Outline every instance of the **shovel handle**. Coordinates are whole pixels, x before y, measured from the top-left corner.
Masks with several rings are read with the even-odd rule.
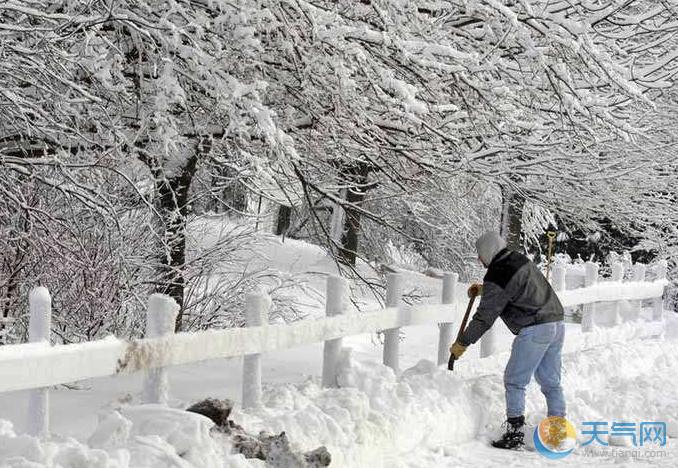
[[[476,297],[474,294],[470,299],[464,316],[457,335],[457,339],[458,341],[466,327],[471,310],[475,301]],[[448,370],[453,371],[454,367],[455,356],[450,352],[450,357],[448,363]]]

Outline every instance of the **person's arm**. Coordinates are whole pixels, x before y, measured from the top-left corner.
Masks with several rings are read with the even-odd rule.
[[[468,346],[474,343],[490,328],[509,302],[509,299],[504,289],[489,281],[483,282],[481,301],[471,321],[457,342],[463,346]]]

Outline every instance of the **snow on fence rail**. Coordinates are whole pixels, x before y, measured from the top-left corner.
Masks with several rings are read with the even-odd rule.
[[[251,294],[247,299],[247,327],[174,334],[172,326],[178,307],[169,297],[158,294],[150,296],[147,313],[147,338],[129,341],[109,337],[101,340],[77,344],[49,346],[51,299],[46,288],[36,288],[31,292],[29,344],[0,346],[0,392],[31,389],[28,430],[38,436],[48,431],[49,386],[82,380],[143,370],[147,372],[142,395],[146,403],[166,403],[168,395],[166,367],[217,358],[244,356],[243,375],[243,407],[260,406],[261,390],[261,353],[324,341],[322,382],[325,387],[336,386],[336,365],[342,337],[383,331],[385,336],[383,362],[398,372],[399,328],[407,326],[438,323],[440,331],[437,358],[438,365],[447,362],[449,346],[453,340],[454,325],[459,323],[467,304],[466,284],[459,284],[456,272],[443,275],[442,304],[410,306],[401,302],[401,274],[390,274],[387,279],[387,308],[364,313],[347,313],[347,286],[345,280],[337,277],[328,277],[326,317],[287,324],[268,325],[266,319],[270,300],[264,295]],[[601,302],[633,301],[638,312],[642,300],[653,300],[653,319],[661,320],[663,291],[666,284],[666,264],[660,262],[654,268],[654,281],[644,281],[645,269],[636,268],[633,282],[622,282],[623,270],[621,264],[612,266],[613,275],[610,280],[599,282],[597,266],[586,265],[586,279],[584,288],[565,290],[567,271],[564,265],[555,264],[553,270],[553,285],[564,306],[585,305],[582,326],[584,332],[595,326],[595,304]],[[481,358],[495,353],[494,326],[481,340]],[[621,317],[616,307],[614,323],[637,319],[637,314]]]

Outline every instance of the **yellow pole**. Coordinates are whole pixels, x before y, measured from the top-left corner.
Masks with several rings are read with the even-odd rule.
[[[550,272],[551,267],[553,258],[552,259],[553,251],[553,244],[555,240],[556,236],[556,232],[552,231],[547,231],[548,245],[548,251],[547,264],[546,279],[549,280]]]

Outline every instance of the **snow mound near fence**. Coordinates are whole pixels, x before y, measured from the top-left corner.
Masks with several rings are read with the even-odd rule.
[[[397,377],[391,369],[377,362],[358,360],[350,348],[342,350],[338,379],[341,388],[322,389],[317,378],[301,384],[272,385],[264,389],[264,407],[250,412],[235,410],[231,417],[250,432],[265,430],[273,433],[286,432],[293,446],[303,452],[324,444],[332,454],[332,467],[396,468],[434,466],[491,466],[481,453],[470,453],[465,446],[483,447],[497,433],[504,418],[502,371],[508,356],[508,351],[485,359],[462,359],[452,373],[424,359]],[[568,405],[568,418],[579,428],[582,421],[667,421],[669,437],[678,438],[678,394],[678,317],[669,316],[664,325],[638,322],[634,331],[629,324],[613,329],[597,330],[583,339],[572,332],[571,340],[582,347],[570,348],[563,358],[563,384]],[[142,405],[102,413],[96,430],[85,443],[69,438],[40,439],[15,433],[9,422],[0,420],[0,466],[15,468],[59,467],[68,468],[155,468],[166,467],[235,468],[264,466],[263,462],[232,455],[228,441],[210,431],[211,422],[200,415],[153,405]],[[535,426],[545,413],[545,402],[534,382],[527,392],[527,415],[529,424]],[[596,465],[602,461],[578,456],[576,451],[569,459],[581,464]],[[531,453],[528,466],[549,465],[547,459]],[[611,444],[624,445],[624,441],[611,440]],[[516,460],[507,456],[506,463]]]
[[[69,468],[221,468],[237,468],[254,466],[240,455],[231,455],[228,440],[209,431],[213,423],[202,415],[154,405],[128,406],[118,411],[102,413],[96,430],[85,444],[74,439],[54,437],[46,441],[26,435],[17,435],[8,421],[0,420],[0,465],[4,468],[36,468],[40,467]]]
[[[285,431],[302,451],[326,444],[333,457],[333,467],[418,467],[423,453],[442,451],[455,454],[457,445],[478,439],[485,442],[496,436],[505,417],[502,372],[508,353],[481,360],[471,360],[453,373],[424,360],[396,377],[392,370],[376,362],[363,362],[355,360],[350,349],[344,349],[337,378],[342,388],[323,390],[313,380],[302,384],[270,387],[264,392],[265,408],[246,414],[235,414],[234,418],[248,427],[276,432]],[[678,319],[667,321],[665,333],[649,338],[606,342],[599,337],[597,345],[566,354],[563,361],[563,382],[568,406],[568,417],[578,428],[583,421],[667,421],[669,437],[678,437],[678,396],[675,392],[678,380]],[[545,400],[534,382],[529,385],[527,396],[527,418],[531,427],[536,426],[546,412]],[[488,466],[481,459],[476,466]],[[469,364],[474,366],[473,372],[467,372]],[[579,443],[586,441],[579,434]]]

